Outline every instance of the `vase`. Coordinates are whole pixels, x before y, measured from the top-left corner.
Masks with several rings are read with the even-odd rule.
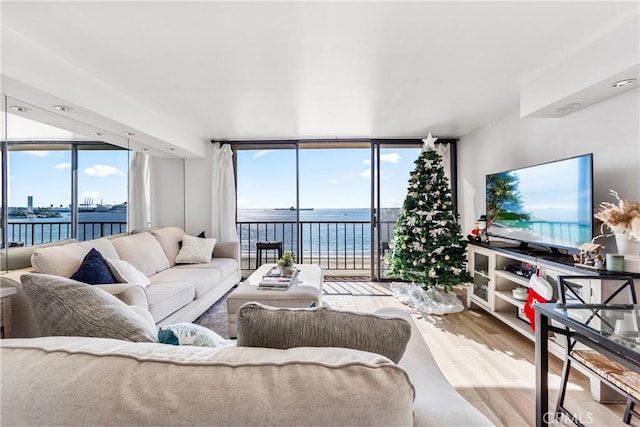
[[[636,240],[628,234],[616,233],[615,236],[618,254],[629,255],[640,255],[640,241]]]
[[[286,277],[291,276],[291,275],[293,272],[293,266],[287,266],[285,267],[281,266],[280,269],[282,273],[282,275]]]

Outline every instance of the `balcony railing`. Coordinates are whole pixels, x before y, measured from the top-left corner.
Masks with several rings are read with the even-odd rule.
[[[61,240],[67,239],[71,237],[71,222],[41,222],[29,221],[27,222],[9,222],[8,225],[7,235],[10,246],[29,246]],[[127,231],[127,222],[118,221],[116,222],[79,222],[77,239],[81,241],[104,237],[125,232]]]
[[[283,250],[292,252],[298,256],[297,263],[313,263],[321,265],[324,269],[345,270],[366,270],[370,269],[371,249],[370,221],[303,221],[297,222],[278,221],[268,222],[246,221],[237,223],[237,233],[240,241],[242,269],[250,270],[256,268],[256,241],[283,241]],[[392,239],[395,222],[381,222],[381,242],[388,242]],[[262,254],[262,262],[274,262],[278,259],[274,250]]]
[[[256,242],[266,240],[283,242],[283,250],[292,252],[298,256],[297,263],[314,263],[331,270],[369,270],[371,257],[371,237],[369,221],[305,221],[297,222],[278,221],[270,222],[248,221],[237,223],[237,229],[241,250],[241,268],[249,270],[256,268]],[[71,238],[71,222],[28,222],[12,222],[8,224],[8,240],[11,246],[30,246]],[[78,222],[78,240],[82,241],[127,232],[127,222]],[[381,243],[389,242],[393,237],[395,222],[381,222]],[[262,258],[264,262],[277,262],[276,252],[265,252]]]

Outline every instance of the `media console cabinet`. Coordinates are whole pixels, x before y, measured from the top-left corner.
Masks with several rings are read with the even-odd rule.
[[[557,285],[559,276],[570,275],[585,275],[585,280],[579,282],[584,288],[582,295],[588,296],[588,303],[599,303],[607,285],[606,276],[611,274],[633,276],[637,295],[640,296],[640,274],[620,272],[619,273],[603,272],[574,266],[573,258],[569,255],[561,255],[545,254],[516,246],[512,243],[499,242],[483,243],[470,242],[467,247],[468,260],[467,269],[473,280],[467,291],[467,302],[469,308],[479,307],[492,315],[530,340],[535,342],[535,336],[523,312],[526,302],[513,297],[512,290],[519,287],[528,288],[530,279],[525,276],[507,270],[515,270],[523,263],[529,264],[540,272],[540,276],[546,279],[554,288],[553,302],[557,301],[558,293]],[[600,402],[618,400],[607,389],[596,385],[592,379],[592,392],[594,399]],[[564,360],[564,337],[557,336],[549,342],[549,349],[552,354]]]

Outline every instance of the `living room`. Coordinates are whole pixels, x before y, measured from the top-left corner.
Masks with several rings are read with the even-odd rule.
[[[615,190],[625,199],[640,200],[639,7],[638,2],[369,2],[217,2],[183,3],[2,2],[2,95],[10,99],[2,106],[6,114],[14,99],[51,115],[40,120],[87,136],[99,129],[104,142],[150,156],[150,227],[179,227],[194,236],[203,231],[210,237],[214,220],[211,177],[215,142],[255,142],[254,150],[280,143],[346,144],[398,139],[419,141],[429,135],[454,142],[458,209],[465,236],[485,211],[485,178],[489,174],[593,153],[594,203],[615,201],[608,192]],[[447,317],[420,325],[423,334],[436,337],[431,350],[448,378],[468,400],[476,400],[494,424],[509,425],[534,423],[533,345],[517,335],[490,341],[511,331],[500,323],[467,310],[462,325]],[[460,330],[477,346],[504,350],[490,363],[504,363],[527,391],[521,401],[509,402],[506,390],[488,398],[468,389],[470,382],[492,381],[488,374],[463,374],[464,370],[489,369],[485,363],[459,364],[450,348],[465,349],[447,329]],[[618,425],[624,404],[605,410],[597,403],[585,402],[585,413],[592,411],[599,423]],[[358,308],[370,312],[387,303],[385,298],[358,299]],[[574,387],[583,389],[579,399],[589,395],[589,382],[583,376]],[[636,80],[618,89],[611,86],[627,78]],[[500,411],[492,398],[514,408]],[[507,361],[510,344],[518,356]],[[71,107],[71,111],[53,110],[54,105]],[[605,246],[615,246],[612,238],[602,239]],[[506,379],[494,388],[508,388]],[[269,181],[259,182],[268,193]],[[3,176],[11,175],[3,163]]]

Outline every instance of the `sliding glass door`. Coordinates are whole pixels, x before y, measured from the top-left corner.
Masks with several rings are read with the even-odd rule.
[[[369,142],[354,142],[334,144],[325,142],[300,142],[299,147],[299,176],[301,257],[304,262],[320,264],[327,269],[343,275],[369,275],[371,260],[371,233],[370,229],[371,207],[371,152]]]
[[[384,257],[390,255],[391,245],[394,235],[395,225],[407,193],[409,177],[415,166],[414,162],[418,158],[421,148],[418,144],[397,144],[387,143],[381,141],[374,145],[374,157],[376,164],[376,168],[379,172],[373,180],[374,203],[376,215],[373,223],[374,229],[373,233],[376,244],[375,249],[376,254],[372,268],[372,276],[376,279],[392,278],[385,275],[385,269]]]
[[[283,251],[298,253],[298,222],[297,177],[297,153],[295,144],[263,144],[235,150],[237,191],[237,231],[241,246],[241,269],[252,270],[256,268],[257,253],[256,242],[261,241],[280,241],[283,245]],[[262,262],[277,262],[277,251],[265,251],[262,255]]]
[[[356,275],[379,279],[384,278],[383,256],[388,252],[394,229],[407,189],[407,183],[422,144],[420,140],[345,140],[341,141],[249,141],[232,143],[236,153],[237,197],[237,221],[242,250],[242,269],[256,269],[256,242],[260,240],[283,241],[283,250],[295,252],[298,262],[320,264],[326,271],[336,275]],[[275,262],[275,253],[263,253],[263,261]]]

